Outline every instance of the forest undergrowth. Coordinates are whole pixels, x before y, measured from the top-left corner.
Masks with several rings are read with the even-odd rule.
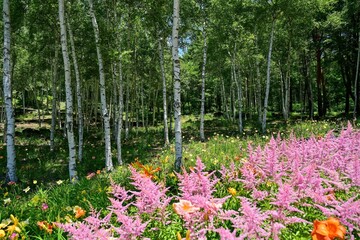
[[[308,239],[329,234],[334,238],[360,239],[360,200],[358,195],[360,182],[360,134],[355,127],[343,121],[328,120],[320,121],[293,121],[286,124],[280,121],[271,120],[266,134],[259,133],[256,125],[247,124],[243,134],[239,135],[235,125],[223,119],[207,119],[205,124],[207,140],[200,143],[198,135],[198,120],[193,117],[186,117],[183,126],[183,150],[184,170],[179,173],[173,172],[174,146],[164,147],[161,128],[133,129],[128,140],[123,142],[123,158],[125,163],[110,173],[104,171],[103,143],[102,136],[95,127],[86,133],[83,162],[78,163],[79,182],[70,183],[68,179],[66,140],[61,138],[61,132],[57,133],[56,151],[50,152],[48,144],[48,130],[28,127],[17,131],[17,166],[20,182],[7,184],[1,179],[0,196],[3,206],[0,211],[0,239],[90,239]],[[0,146],[1,169],[5,169],[6,150],[4,145]],[[315,230],[331,224],[337,228],[335,232],[329,228],[327,232]]]

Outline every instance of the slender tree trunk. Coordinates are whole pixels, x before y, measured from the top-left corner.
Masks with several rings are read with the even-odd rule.
[[[202,75],[201,102],[200,121],[200,139],[203,143],[205,140],[204,129],[204,125],[205,105],[205,86],[206,74],[206,70],[207,50],[207,44],[206,27],[206,23],[204,23],[203,30],[203,38],[204,42],[203,51],[203,56]]]
[[[158,45],[159,43],[159,55],[161,72],[163,89],[163,108],[164,128],[164,134],[165,146],[168,146],[169,144],[169,136],[167,114],[167,96],[166,83],[166,79],[164,67],[164,59],[163,52],[162,39],[159,33]]]
[[[126,89],[126,104],[125,108],[126,106],[125,117],[125,140],[128,140],[129,136],[129,106],[130,102],[129,89],[129,80],[127,80]]]
[[[55,54],[53,66],[52,85],[52,117],[51,122],[50,141],[50,150],[53,151],[54,151],[55,145],[54,141],[55,137],[56,119],[56,114],[57,110],[56,103],[56,86],[58,78],[58,51],[57,42],[56,40],[55,49]]]
[[[238,79],[237,75],[236,62],[236,44],[234,48],[234,53],[232,57],[232,69],[235,83],[237,88],[238,98],[238,113],[239,121],[238,119],[239,131],[241,135],[243,132],[242,112],[242,86],[241,79]]]
[[[256,70],[256,86],[255,99],[257,108],[258,118],[258,122],[261,123],[262,123],[262,105],[261,88],[260,70],[260,63],[258,57],[255,58]],[[257,37],[256,35],[255,42],[255,46],[257,50],[258,48]]]
[[[179,20],[179,16],[180,0],[174,0],[173,9],[173,19],[172,40],[173,46],[172,50],[173,62],[174,89],[174,110],[175,132],[175,171],[179,172],[183,164],[182,161],[182,143],[181,120],[181,90],[180,67],[180,61],[178,51],[178,40]]]
[[[6,112],[6,141],[7,157],[7,161],[6,182],[17,182],[18,179],[16,173],[16,166],[15,143],[15,123],[14,110],[12,104],[12,97],[11,74],[11,30],[10,13],[9,0],[3,0],[3,12],[4,34],[3,62],[3,85],[4,101]],[[5,136],[5,130],[4,133]]]
[[[111,152],[111,139],[110,126],[109,113],[107,108],[106,99],[105,77],[104,73],[102,56],[100,48],[99,34],[99,30],[95,14],[93,9],[93,5],[92,0],[88,0],[90,7],[90,15],[91,17],[94,30],[96,47],[98,59],[99,72],[100,78],[100,93],[102,113],[103,121],[104,125],[105,139],[105,166],[107,171],[111,171],[113,170],[113,166]]]
[[[356,121],[357,115],[357,111],[359,107],[359,71],[360,53],[360,33],[359,31],[358,44],[358,50],[357,61],[355,77],[355,95],[354,93],[355,98],[354,105],[354,110],[353,117]]]
[[[82,159],[83,153],[83,129],[84,129],[83,125],[83,121],[82,100],[82,95],[81,91],[82,87],[79,70],[77,60],[75,49],[75,47],[72,30],[71,31],[71,26],[69,22],[69,18],[67,18],[67,24],[69,35],[70,42],[71,46],[71,50],[74,67],[75,72],[76,86],[77,105],[78,129],[78,159],[81,163]]]
[[[123,79],[122,66],[121,57],[120,57],[118,62],[119,70],[119,101],[118,99],[119,105],[118,103],[119,112],[117,124],[118,124],[118,128],[116,141],[117,145],[117,154],[118,164],[121,165],[123,164],[122,157],[122,153],[121,148],[122,150],[121,139],[122,130],[123,120]]]
[[[271,34],[270,39],[268,56],[267,61],[267,75],[266,86],[265,95],[263,112],[262,125],[262,132],[265,133],[266,131],[266,117],[267,113],[268,103],[270,89],[270,85],[271,67],[271,59],[273,44],[274,35],[275,27],[275,19],[273,19],[272,22]]]
[[[59,14],[61,34],[61,42],[63,59],[64,63],[65,77],[66,106],[66,125],[68,142],[69,152],[69,173],[71,181],[77,181],[76,162],[76,152],[74,139],[73,126],[73,102],[71,86],[71,79],[70,62],[68,53],[67,40],[67,36],[64,13],[64,0],[59,0]]]
[[[283,85],[284,91],[282,102],[283,102],[283,116],[285,121],[287,121],[289,116],[290,104],[290,91],[291,67],[291,51],[292,47],[291,45],[291,41],[289,41],[288,53],[288,57],[286,62],[286,66],[285,78],[282,74]]]

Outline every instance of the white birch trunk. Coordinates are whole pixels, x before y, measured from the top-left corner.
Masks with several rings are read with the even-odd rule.
[[[81,89],[82,89],[80,75],[77,60],[74,41],[70,23],[68,18],[67,24],[69,35],[70,42],[71,46],[71,51],[74,68],[75,72],[76,88],[77,103],[78,131],[78,159],[81,163],[82,160],[83,154],[83,128],[84,130],[83,123],[82,100],[82,98]]]
[[[7,161],[6,182],[17,182],[18,179],[16,173],[16,166],[15,143],[15,121],[14,112],[12,104],[12,98],[11,75],[11,51],[10,53],[11,45],[11,30],[10,13],[9,0],[3,0],[3,12],[4,34],[3,62],[3,86],[4,100],[6,115],[6,141],[7,157]]]
[[[358,80],[359,82],[359,71],[360,53],[360,33],[359,31],[358,43],[358,47],[357,64],[355,78],[355,84],[354,89],[355,87],[354,100],[354,106],[353,117],[355,121],[357,117],[357,108],[359,95],[359,91],[358,89],[359,85]]]
[[[102,56],[100,48],[99,35],[99,31],[97,22],[95,14],[93,9],[93,5],[92,0],[88,0],[90,8],[90,14],[92,21],[92,23],[94,30],[96,47],[98,59],[99,72],[100,78],[100,95],[102,112],[102,116],[104,125],[105,141],[105,166],[107,171],[111,171],[113,170],[113,166],[111,152],[111,139],[110,126],[109,113],[107,108],[106,99],[105,76],[104,77],[103,63]]]
[[[126,88],[126,104],[125,108],[126,106],[125,117],[125,140],[128,140],[129,138],[129,103],[130,99],[129,92],[129,83],[130,85],[129,81],[127,81]]]
[[[164,66],[162,39],[160,36],[158,40],[159,48],[159,55],[161,72],[163,89],[163,106],[164,134],[165,146],[168,146],[169,144],[169,136],[167,114],[167,97],[166,84],[166,80]]]
[[[118,91],[119,95],[117,96],[119,97],[118,102],[118,113],[116,117],[117,119],[116,145],[117,145],[117,160],[119,165],[123,165],[122,156],[122,148],[121,139],[122,135],[123,119],[123,104],[124,106],[123,99],[123,81],[122,62],[121,55],[122,51],[121,44],[121,18],[118,27],[118,41],[119,51],[118,68],[119,74]],[[117,23],[117,17],[116,10],[114,11],[115,15],[115,20]]]
[[[117,156],[118,164],[121,165],[123,164],[122,157],[121,139],[123,120],[123,82],[122,67],[121,56],[119,59],[119,96],[118,115],[118,119],[117,123],[118,125],[117,130],[118,128],[116,140],[117,144]]]
[[[56,104],[56,87],[58,76],[58,48],[56,44],[55,46],[55,53],[53,70],[52,83],[52,117],[51,121],[50,140],[50,150],[54,152],[55,144],[54,140],[55,138],[56,118],[57,107]]]
[[[201,101],[200,120],[200,139],[203,143],[205,140],[204,129],[204,125],[205,105],[205,84],[206,70],[207,50],[207,44],[206,27],[206,23],[204,23],[203,30],[203,38],[204,42],[203,51],[203,57],[202,76],[202,80],[201,97]]]
[[[73,127],[73,102],[71,85],[70,66],[67,43],[67,36],[64,13],[64,0],[59,0],[59,15],[61,34],[61,42],[63,59],[64,63],[65,79],[66,105],[66,127],[68,143],[69,151],[69,175],[72,182],[77,180],[76,163],[76,151],[74,138]]]
[[[264,105],[262,123],[262,132],[265,133],[266,131],[266,119],[268,104],[269,95],[270,87],[270,83],[271,65],[271,58],[272,52],[273,42],[275,27],[275,19],[272,20],[272,25],[270,39],[268,56],[267,61],[267,71],[266,88],[265,92]]]
[[[258,122],[261,123],[262,123],[262,105],[261,88],[260,71],[260,65],[258,57],[256,57],[256,87],[255,96],[257,109],[258,115]],[[256,35],[255,42],[255,46],[257,50],[258,48],[258,44],[257,37]]]
[[[232,67],[234,79],[237,88],[238,102],[238,119],[239,117],[238,123],[239,127],[239,131],[242,135],[243,130],[242,113],[242,86],[241,79],[238,78],[236,70],[236,64],[235,60],[236,46],[234,52],[234,53],[232,61]]]
[[[181,90],[180,67],[180,61],[178,51],[178,41],[179,19],[179,14],[180,0],[174,0],[173,5],[173,18],[172,41],[173,45],[172,49],[173,63],[174,85],[174,106],[175,138],[175,171],[179,172],[182,166],[182,143],[181,120]]]

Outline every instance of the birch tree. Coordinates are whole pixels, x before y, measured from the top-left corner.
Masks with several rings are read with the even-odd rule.
[[[158,41],[159,55],[161,72],[163,89],[163,106],[164,134],[165,146],[169,145],[169,135],[167,119],[167,97],[166,84],[166,80],[164,66],[164,59],[163,52],[162,39],[159,33]]]
[[[6,182],[17,182],[16,167],[15,142],[15,123],[14,110],[12,104],[12,97],[11,74],[11,30],[10,13],[9,0],[3,0],[3,12],[4,34],[3,62],[3,86],[4,100],[6,112],[6,139],[7,159],[7,163]]]
[[[355,95],[354,106],[353,117],[356,121],[357,116],[357,112],[359,101],[358,103],[359,95],[359,71],[360,53],[360,33],[359,31],[358,42],[357,59],[355,78],[355,82],[354,86],[355,92],[354,97]]]
[[[272,50],[273,46],[274,35],[276,19],[275,16],[273,16],[270,37],[269,47],[267,61],[267,73],[266,84],[265,95],[263,109],[262,115],[263,113],[262,122],[262,132],[265,133],[266,129],[266,119],[268,104],[269,95],[270,91],[271,63]]]
[[[181,90],[180,67],[180,62],[178,50],[178,42],[179,20],[179,16],[180,0],[174,0],[173,5],[173,18],[172,41],[172,49],[173,65],[174,87],[174,114],[175,130],[174,128],[175,136],[175,170],[180,171],[182,164],[182,143],[181,120]]]
[[[57,43],[58,45],[58,39],[55,43],[55,54],[53,64],[52,83],[52,112],[51,117],[52,115],[51,121],[50,140],[50,150],[54,152],[55,144],[54,140],[55,138],[56,118],[56,110],[57,112],[56,101],[57,97],[56,94],[57,90],[58,70],[58,59],[59,57]]]
[[[104,124],[105,142],[105,166],[107,171],[113,171],[113,166],[111,154],[111,141],[110,124],[109,113],[107,108],[106,99],[105,77],[104,73],[102,56],[100,48],[99,34],[99,30],[95,14],[93,8],[93,4],[92,0],[88,0],[90,9],[90,16],[92,20],[92,23],[94,31],[96,48],[98,60],[99,73],[100,79],[100,94],[101,102],[102,116]]]
[[[207,44],[206,25],[206,20],[203,25],[203,39],[204,43],[203,48],[203,59],[202,72],[201,77],[202,75],[201,94],[201,102],[200,121],[200,139],[202,142],[205,141],[204,128],[204,124],[205,104],[205,84],[206,70],[207,50]]]
[[[77,104],[78,136],[78,160],[82,162],[83,150],[83,121],[82,100],[81,86],[81,82],[77,59],[76,54],[74,40],[69,18],[67,16],[67,21],[66,21],[69,34],[70,43],[71,47],[71,53],[75,72],[76,90]]]
[[[74,138],[73,125],[73,102],[71,84],[71,77],[70,62],[68,53],[67,40],[67,34],[65,22],[64,4],[64,0],[59,0],[59,15],[61,35],[61,43],[63,59],[64,63],[65,79],[66,106],[66,127],[68,143],[69,151],[69,175],[71,181],[77,181],[76,160],[76,151]]]

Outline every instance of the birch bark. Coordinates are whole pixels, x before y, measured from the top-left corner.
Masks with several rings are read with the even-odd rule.
[[[202,79],[201,98],[201,102],[200,121],[200,139],[203,143],[205,141],[204,128],[204,124],[205,104],[205,86],[206,70],[207,50],[207,42],[206,27],[206,23],[204,23],[203,30],[203,39],[204,43],[203,50],[203,56],[202,75]]]
[[[12,97],[11,74],[11,51],[10,53],[11,45],[11,30],[10,13],[9,0],[3,0],[3,12],[4,34],[3,62],[3,84],[4,102],[6,114],[6,141],[7,157],[7,161],[6,182],[17,182],[18,179],[16,173],[16,166],[15,143],[15,123],[14,112],[12,104]]]
[[[265,95],[263,112],[262,123],[262,132],[265,133],[266,129],[266,119],[268,104],[269,95],[270,87],[270,83],[271,65],[271,59],[273,43],[275,27],[275,17],[272,21],[272,25],[270,39],[268,55],[267,62],[267,73],[266,86]]]
[[[242,135],[243,130],[242,113],[242,86],[241,79],[238,78],[237,74],[235,52],[236,54],[236,45],[235,47],[232,62],[232,67],[234,79],[237,88],[238,102],[238,119],[239,117],[238,123],[239,127],[239,131]]]
[[[56,43],[55,46],[55,54],[53,66],[52,86],[52,117],[51,122],[50,141],[50,150],[54,152],[55,144],[54,140],[55,138],[56,118],[56,114],[57,110],[56,101],[57,98],[56,93],[56,87],[58,76],[58,48]]]
[[[358,98],[359,100],[359,89],[358,91],[359,85],[358,81],[359,71],[360,53],[360,34],[359,32],[358,43],[358,49],[357,62],[355,78],[355,92],[354,97],[355,95],[354,108],[353,117],[356,121],[357,116],[357,112],[359,103]]]
[[[99,72],[100,78],[100,95],[102,112],[102,116],[104,124],[105,140],[105,166],[107,171],[111,171],[113,170],[113,166],[111,154],[111,141],[110,126],[109,113],[107,108],[106,99],[105,77],[103,67],[103,63],[102,56],[100,48],[99,34],[99,30],[95,14],[93,8],[93,4],[92,0],[88,0],[90,8],[90,14],[92,21],[95,36],[95,40],[98,59]]]
[[[68,52],[67,41],[67,36],[64,13],[64,0],[59,0],[59,15],[61,35],[61,42],[63,59],[64,63],[65,79],[66,105],[66,127],[68,143],[69,151],[69,175],[71,181],[77,181],[76,160],[76,152],[74,139],[73,126],[73,102],[71,84],[71,79],[70,64]]]
[[[72,59],[73,61],[75,73],[76,86],[77,106],[78,127],[78,160],[82,162],[83,150],[83,120],[82,103],[82,99],[81,88],[82,90],[80,75],[77,60],[74,41],[73,35],[70,23],[69,22],[69,18],[67,18],[67,27],[68,29],[71,48]]]
[[[159,55],[161,72],[163,89],[163,106],[164,134],[165,146],[169,145],[169,135],[167,119],[167,97],[166,84],[166,80],[164,66],[162,39],[159,35],[158,43],[159,47]]]
[[[172,40],[173,45],[172,50],[173,64],[174,86],[174,106],[175,138],[175,171],[179,172],[183,164],[182,161],[182,143],[181,120],[181,90],[180,67],[180,61],[178,51],[178,42],[179,20],[179,14],[180,0],[174,0],[173,5],[173,17]]]

